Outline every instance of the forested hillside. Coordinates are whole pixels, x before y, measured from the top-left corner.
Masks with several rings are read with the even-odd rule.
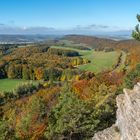
[[[0,139],[4,140],[27,139],[39,140],[42,139],[46,140],[49,139],[88,139],[92,137],[94,133],[110,126],[115,122],[116,102],[115,100],[117,95],[121,93],[124,87],[132,88],[135,83],[140,80],[140,49],[139,42],[133,40],[121,41],[115,41],[85,36],[67,36],[63,39],[61,39],[40,43],[21,45],[18,44],[14,45],[1,45],[0,48],[0,114]]]
[[[140,103],[139,99],[140,95],[140,15],[135,16],[140,9],[140,0],[46,0],[0,0],[0,140],[92,140],[140,140]]]
[[[109,39],[101,38],[94,37],[92,36],[76,35],[67,35],[69,36],[65,36],[64,39],[71,41],[75,43],[82,43],[91,47],[92,48],[115,48],[113,49],[118,48],[124,48],[124,49],[129,47],[130,48],[136,46],[136,47],[140,46],[140,42],[135,40],[129,39],[131,40],[125,40],[117,41]]]

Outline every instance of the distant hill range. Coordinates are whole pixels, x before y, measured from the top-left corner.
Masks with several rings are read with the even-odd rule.
[[[88,47],[92,48],[101,47],[106,48],[104,47],[111,48],[113,47],[118,48],[123,48],[127,47],[140,46],[140,42],[136,41],[132,39],[123,40],[121,39],[117,39],[113,37],[105,36],[97,36],[99,37],[84,35],[64,35],[66,36],[58,35],[0,35],[0,44],[17,44],[31,43],[46,42],[50,40],[54,41],[54,42],[58,40],[66,40],[74,42],[72,43],[80,44],[82,43],[88,45]]]
[[[24,43],[28,43],[43,42],[48,40],[52,40],[57,39],[63,36],[57,35],[0,35],[0,44],[19,44],[17,43],[21,44]]]
[[[132,39],[124,40],[118,40],[120,41],[116,40],[110,39],[98,37],[89,36],[77,35],[68,35],[63,38],[63,39],[67,40],[72,41],[75,43],[82,43],[94,48],[99,47],[103,47],[106,48],[104,47],[113,48],[111,47],[119,48],[132,47],[136,46],[135,47],[139,46],[140,48],[140,42]]]

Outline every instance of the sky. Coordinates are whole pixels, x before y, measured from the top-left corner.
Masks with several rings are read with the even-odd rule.
[[[137,13],[140,13],[140,0],[0,0],[0,33],[14,33],[18,32],[37,33],[42,32],[46,33],[47,32],[62,31],[76,31],[74,32],[83,31],[87,32],[90,31],[100,31],[98,32],[108,31],[132,30],[137,23],[136,16]]]

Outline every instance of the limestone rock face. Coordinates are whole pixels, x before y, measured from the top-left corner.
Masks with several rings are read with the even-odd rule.
[[[117,126],[113,125],[112,127],[106,129],[95,134],[92,140],[120,140],[120,136]]]
[[[116,100],[117,100],[117,108],[118,106],[117,113],[117,119],[116,124],[111,127],[104,130],[95,134],[93,138],[93,140],[140,140],[140,83],[136,84],[138,85],[135,85],[133,90],[124,89],[124,94],[118,96]]]
[[[133,88],[135,89],[131,90],[124,89],[124,95],[119,95],[117,98],[117,104],[118,108],[117,113],[117,121],[116,123],[120,131],[121,135],[121,139],[124,140],[140,140],[140,85],[139,83]]]

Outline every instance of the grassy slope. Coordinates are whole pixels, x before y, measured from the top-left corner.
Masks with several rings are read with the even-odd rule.
[[[81,50],[69,48],[66,48],[58,46],[52,46],[53,48],[57,48],[70,50],[74,50],[79,52],[82,56],[82,57],[87,59],[91,61],[91,63],[79,66],[77,67],[82,70],[92,71],[96,73],[98,73],[104,70],[112,69],[112,66],[116,64],[117,63],[117,59],[120,53],[115,51],[111,52],[103,52],[105,51],[98,52],[97,50],[97,52],[93,50]]]
[[[67,47],[55,46],[51,46],[51,48],[61,49],[66,50],[71,50],[80,52],[83,51],[84,53],[84,50],[81,50],[73,48]]]
[[[115,51],[113,52],[105,52],[101,51],[101,52],[90,51],[89,53],[85,53],[83,56],[83,57],[88,59],[92,62],[91,63],[84,65],[79,66],[80,69],[83,70],[93,71],[93,72],[97,73],[105,70],[112,69],[112,66],[116,64],[118,56],[119,56],[119,53]]]
[[[28,82],[27,80],[13,79],[0,79],[0,91],[9,91],[14,89],[20,84]]]

